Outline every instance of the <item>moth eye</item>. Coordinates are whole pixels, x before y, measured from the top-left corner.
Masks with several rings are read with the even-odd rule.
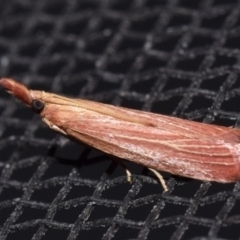
[[[33,100],[31,105],[32,105],[33,112],[34,110],[36,113],[40,113],[42,111],[44,107],[44,103],[38,100]]]

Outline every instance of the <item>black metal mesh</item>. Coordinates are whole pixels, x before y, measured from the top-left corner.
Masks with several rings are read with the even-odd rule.
[[[199,1],[177,0],[168,1],[152,0],[67,0],[43,0],[39,1],[23,0],[0,0],[0,76],[8,76],[26,84],[30,88],[49,91],[74,97],[78,97],[200,121],[209,122],[227,126],[240,126],[240,97],[240,2],[227,0],[203,0]],[[104,154],[70,142],[47,128],[36,115],[1,89],[0,97],[0,239],[67,239],[71,240],[80,239],[175,239],[240,239],[240,184],[219,184],[185,179],[165,174],[170,191],[164,194],[155,177],[143,167],[130,163],[126,163],[134,175],[132,184],[127,183],[123,169]]]

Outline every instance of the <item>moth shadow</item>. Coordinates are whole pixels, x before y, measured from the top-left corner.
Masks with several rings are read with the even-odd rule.
[[[141,175],[147,177],[153,177],[153,179],[158,180],[156,176],[150,171],[149,171],[147,167],[141,166],[136,163],[132,163],[126,160],[109,155],[95,149],[85,146],[82,147],[81,152],[76,158],[67,157],[73,155],[70,149],[66,155],[65,153],[66,157],[58,156],[56,154],[58,148],[59,150],[59,145],[57,144],[51,147],[48,152],[48,156],[51,156],[61,164],[79,169],[84,169],[84,171],[92,172],[92,174],[101,176],[101,174],[105,173],[114,177],[121,176],[125,175],[125,168],[129,170],[133,175]],[[192,179],[170,174],[170,173],[159,171],[160,173],[166,181],[172,178],[180,185],[184,184],[188,182],[192,181]],[[77,149],[79,146],[77,143]]]

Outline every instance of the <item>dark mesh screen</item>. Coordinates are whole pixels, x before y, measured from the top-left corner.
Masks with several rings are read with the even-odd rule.
[[[0,76],[7,76],[15,79],[31,88],[48,91],[73,97],[77,97],[199,121],[228,126],[240,126],[240,3],[236,0],[172,0],[168,1],[152,0],[57,0],[53,1],[45,0],[36,1],[26,0],[0,0]],[[126,162],[133,175],[133,184],[128,183],[123,169],[104,154],[69,141],[49,129],[34,113],[1,89],[0,98],[0,240],[23,239],[45,240],[54,239],[94,239],[113,240],[126,239],[173,240],[188,239],[201,240],[240,239],[240,184],[219,184],[186,179],[168,174],[164,175],[170,190],[164,193],[155,176],[142,166]]]

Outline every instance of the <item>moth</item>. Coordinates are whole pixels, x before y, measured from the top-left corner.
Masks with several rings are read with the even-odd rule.
[[[165,171],[175,175],[207,181],[213,181],[225,183],[230,182],[236,182],[240,177],[240,130],[236,128],[231,128],[196,122],[168,116],[124,108],[86,100],[69,98],[54,94],[41,91],[30,90],[25,86],[11,79],[5,78],[1,78],[0,84],[10,93],[31,108],[35,112],[40,115],[43,121],[52,129],[67,137],[86,144],[102,151],[119,159],[125,159],[145,166],[155,173],[163,185],[164,190],[167,190],[167,186],[158,171]],[[129,180],[131,177],[130,172],[126,169]]]

